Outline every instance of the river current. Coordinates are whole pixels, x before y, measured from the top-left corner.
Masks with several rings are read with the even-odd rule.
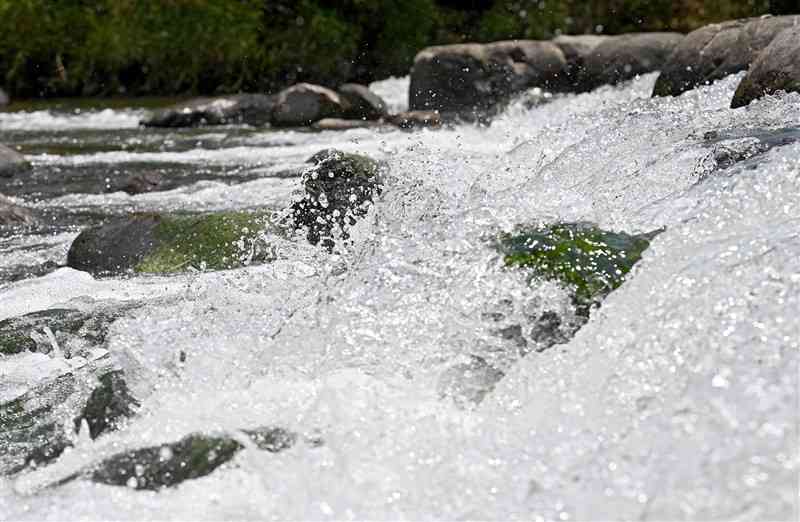
[[[796,520],[798,516],[798,359],[800,352],[800,94],[770,96],[739,110],[727,108],[741,75],[668,99],[650,99],[655,74],[621,86],[544,100],[532,95],[513,103],[488,128],[465,124],[441,130],[278,131],[231,126],[184,130],[138,129],[144,109],[94,109],[0,113],[0,142],[23,148],[35,171],[2,191],[43,212],[48,222],[38,232],[0,237],[0,319],[58,306],[135,302],[141,305],[112,324],[107,349],[122,366],[141,408],[123,429],[92,440],[82,436],[54,463],[0,480],[0,520],[264,520],[268,519],[495,520]],[[301,188],[297,174],[310,154],[329,147],[365,154],[388,163],[390,179],[370,213],[355,226],[350,243],[332,254],[298,240],[278,243],[276,262],[237,270],[101,279],[67,268],[22,278],[19,268],[64,262],[69,244],[81,228],[111,214],[151,211],[285,208]],[[570,310],[564,290],[505,269],[490,239],[521,224],[581,221],[632,234],[663,228],[634,270],[568,342],[522,357],[514,345],[493,334],[485,315],[500,308],[517,320],[540,308]],[[209,475],[154,493],[78,480],[55,486],[60,479],[119,451],[174,441],[188,434],[266,425],[281,426],[325,442],[275,453],[247,449]],[[442,398],[437,389],[444,371],[476,354],[506,374],[477,407]],[[7,400],[81,361],[33,353],[0,359],[0,400]],[[176,184],[172,189],[132,196],[111,189],[121,176],[154,169]],[[373,87],[396,109],[404,108],[408,79],[392,79]]]

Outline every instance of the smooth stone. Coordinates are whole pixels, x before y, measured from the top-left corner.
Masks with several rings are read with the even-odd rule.
[[[338,118],[343,116],[345,112],[345,105],[339,94],[332,90],[322,86],[305,83],[300,83],[281,91],[277,96],[271,119],[272,125],[281,127],[292,126],[298,127],[311,125],[313,123],[326,118]]]
[[[751,66],[747,74],[738,86],[731,103],[732,108],[744,107],[756,99],[782,91],[789,92],[800,92],[800,23],[797,26],[787,29],[778,34],[768,46],[760,53]]]
[[[663,66],[653,90],[653,96],[675,96],[701,85],[707,84],[738,72],[746,70],[762,50],[766,48],[781,31],[800,23],[800,16],[790,15],[786,16],[769,16],[728,21],[721,23],[704,26],[688,34],[675,50]]]
[[[462,113],[493,113],[514,94],[531,87],[547,88],[558,83],[565,71],[566,59],[560,48],[555,43],[526,40],[516,40],[481,44],[472,43],[429,47],[421,51],[416,55],[411,73],[409,92],[410,110],[417,110]]]
[[[73,241],[67,256],[67,266],[99,275],[112,275],[128,273],[171,273],[192,270],[217,270],[237,268],[274,259],[272,251],[264,236],[268,228],[275,232],[262,214],[243,212],[221,212],[207,215],[190,215],[145,213],[117,218],[106,224],[86,229]]]
[[[31,210],[16,204],[8,198],[0,194],[0,226],[29,226],[37,224],[38,221]]]
[[[0,178],[8,178],[27,173],[32,170],[31,164],[18,152],[4,145],[0,144]]]
[[[158,190],[164,180],[163,175],[157,172],[144,172],[146,173],[135,174],[128,177],[119,187],[120,190],[130,195],[134,195],[152,192]]]
[[[632,33],[606,38],[583,57],[583,69],[577,74],[576,87],[578,91],[589,90],[605,85],[614,85],[639,75],[659,70],[685,36],[678,33]]]
[[[337,90],[345,105],[345,117],[349,119],[366,120],[378,120],[388,114],[387,105],[383,99],[373,92],[366,86],[360,84],[348,83],[340,86]]]
[[[257,126],[262,126],[269,123],[274,105],[274,97],[260,94],[241,94],[212,98],[198,98],[157,111],[139,123],[146,127],[190,127],[210,125],[218,125],[242,123]]]

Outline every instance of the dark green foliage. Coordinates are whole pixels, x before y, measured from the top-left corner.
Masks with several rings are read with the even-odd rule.
[[[606,33],[673,29],[683,32],[714,21],[763,14],[772,8],[783,13],[795,8],[787,1],[765,0],[474,0],[460,3],[451,0],[0,0],[0,83],[15,97],[78,95],[202,93],[269,91],[303,80],[334,87],[347,81],[367,82],[385,76],[406,74],[417,51],[428,45],[519,38],[549,38],[560,32],[577,34],[601,30]]]
[[[659,231],[641,235],[634,235],[605,231],[584,223],[566,223],[534,228],[527,228],[513,234],[507,234],[501,237],[498,246],[506,265],[530,268],[537,276],[561,282],[573,291],[576,303],[581,311],[588,314],[588,308],[623,283],[626,275],[641,258],[642,252],[649,247],[650,241]]]

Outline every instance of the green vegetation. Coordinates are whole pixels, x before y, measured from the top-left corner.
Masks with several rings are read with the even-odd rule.
[[[144,257],[135,268],[136,272],[149,273],[167,273],[183,271],[190,267],[200,269],[217,270],[241,267],[255,261],[265,261],[270,259],[270,250],[262,236],[266,223],[265,216],[258,214],[229,212],[199,216],[164,216],[155,228],[155,236],[158,241],[156,250]]]
[[[584,223],[567,223],[534,228],[527,228],[513,234],[506,234],[501,237],[498,246],[507,266],[531,268],[536,276],[561,282],[573,291],[576,304],[587,314],[589,307],[622,284],[626,275],[641,258],[643,252],[649,247],[650,241],[659,231],[641,235],[631,235],[605,231]]]
[[[616,32],[666,30],[687,31],[706,23],[743,16],[785,12],[796,8],[787,0],[479,0],[464,1],[446,0],[0,0],[0,84],[17,97],[131,94],[135,95],[272,91],[300,80],[335,86],[349,80],[365,82],[381,77],[406,74],[417,51],[426,45],[519,38],[549,38],[559,33]]]

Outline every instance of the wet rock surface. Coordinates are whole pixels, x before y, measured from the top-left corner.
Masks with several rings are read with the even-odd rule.
[[[752,64],[747,74],[738,87],[732,100],[731,107],[736,108],[747,105],[755,99],[781,91],[790,92],[800,92],[800,18],[798,18],[798,25],[782,31],[772,41],[757,57]]]
[[[101,347],[105,342],[109,326],[118,316],[119,312],[91,311],[63,308],[56,308],[34,312],[0,321],[0,354],[11,355],[27,351],[47,354],[54,350],[60,351],[68,357],[92,347]]]
[[[15,203],[8,198],[0,194],[0,226],[28,226],[36,224],[37,220],[32,211]]]
[[[217,270],[235,268],[272,259],[271,250],[263,235],[269,224],[264,215],[244,212],[226,212],[204,215],[154,214],[141,214],[117,218],[108,223],[85,230],[73,241],[67,256],[67,266],[101,275],[109,275],[129,273],[167,273],[191,270]]]
[[[800,16],[786,16],[766,17],[727,21],[722,23],[705,26],[688,34],[665,63],[653,91],[653,96],[675,96],[701,85],[721,79],[728,75],[746,70],[764,48],[782,31],[800,22]]]
[[[347,239],[346,230],[367,213],[375,197],[381,193],[380,165],[367,156],[345,153],[337,150],[327,149],[317,153],[307,160],[314,165],[304,173],[302,180],[304,191],[302,199],[292,204],[291,215],[294,226],[307,229],[307,238],[313,245],[321,242],[330,248],[337,238]]]
[[[640,75],[660,69],[685,36],[678,33],[635,33],[611,37],[604,40],[583,55],[583,68],[577,74],[577,90],[590,90],[605,84],[613,85]]]
[[[305,83],[300,83],[286,89],[277,94],[271,118],[272,125],[277,127],[308,126],[315,122],[327,118],[340,118],[344,117],[346,106],[339,94],[332,90],[321,86]]]
[[[189,127],[210,125],[245,124],[256,126],[261,126],[269,123],[274,105],[274,97],[260,94],[241,94],[214,98],[200,98],[166,108],[155,112],[141,121],[141,125],[148,127]]]
[[[443,125],[443,119],[441,114],[436,111],[421,111],[407,111],[388,116],[385,120],[389,123],[405,130],[412,130],[424,128],[430,128],[434,129],[439,128]]]
[[[385,101],[376,94],[369,90],[368,86],[350,83],[341,85],[337,90],[345,105],[344,116],[349,119],[362,120],[377,120],[387,115],[388,111]]]
[[[123,420],[133,416],[140,404],[131,394],[128,387],[122,370],[113,370],[99,376],[99,385],[91,393],[79,416],[74,421],[76,432],[80,431],[84,422],[88,428],[90,437],[94,439],[102,434],[119,428]]]
[[[426,48],[418,53],[414,60],[409,91],[410,110],[449,112],[472,114],[494,111],[513,94],[534,86],[545,88],[558,82],[558,75],[564,72],[566,65],[564,54],[555,43],[548,42],[520,40],[485,44],[461,44]]]
[[[18,152],[4,145],[0,144],[0,178],[9,178],[22,175],[30,172],[32,168],[29,162]]]

